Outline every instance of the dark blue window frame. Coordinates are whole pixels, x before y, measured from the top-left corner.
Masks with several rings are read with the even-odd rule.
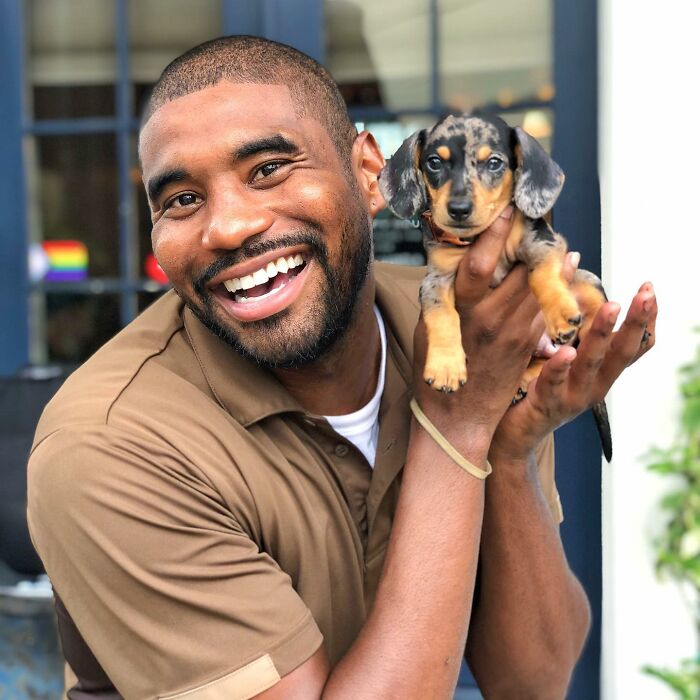
[[[153,290],[153,284],[135,275],[136,239],[130,225],[133,202],[129,177],[130,141],[139,126],[133,116],[129,79],[127,0],[116,0],[115,30],[117,53],[116,113],[113,118],[97,118],[35,121],[26,112],[24,2],[20,0],[0,0],[0,64],[4,69],[0,85],[0,187],[5,204],[0,222],[0,310],[4,331],[0,336],[0,375],[9,375],[29,360],[28,302],[30,290],[61,293],[119,293],[122,324],[128,323],[136,314],[136,292]],[[27,221],[23,140],[34,135],[114,133],[117,145],[120,259],[120,277],[73,284],[29,284],[27,273]],[[596,37],[597,5],[595,0],[573,3],[566,0],[554,0],[554,77],[556,96],[552,106],[555,111],[554,154],[567,174],[567,185],[556,207],[556,226],[568,236],[572,247],[582,252],[586,267],[600,272],[600,218],[597,176],[597,116]],[[557,432],[558,484],[567,515],[561,532],[569,561],[586,588],[593,610],[593,629],[583,657],[577,669],[569,695],[572,700],[596,700],[599,696],[601,584],[600,481],[597,468],[600,453],[590,418],[586,416]],[[287,42],[323,62],[323,0],[222,0],[222,34],[246,33]],[[432,104],[426,109],[392,112],[379,108],[350,109],[355,121],[391,120],[408,113],[440,116],[444,111],[440,101],[438,0],[429,0]],[[519,111],[535,105],[520,103],[510,108]]]
[[[0,219],[0,314],[3,330],[0,334],[0,374],[10,374],[27,362],[29,350],[27,245],[26,232],[27,228],[22,143],[24,53],[22,0],[0,0],[0,16],[4,19],[0,28],[0,63],[3,67],[3,78],[0,83],[0,187],[5,203],[3,215]]]

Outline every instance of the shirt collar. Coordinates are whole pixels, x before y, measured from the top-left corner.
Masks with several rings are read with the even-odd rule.
[[[239,355],[224,341],[213,334],[187,308],[184,310],[184,325],[194,352],[211,390],[222,407],[230,413],[245,428],[271,415],[285,412],[305,412],[273,374]],[[388,362],[393,362],[402,381],[399,383],[404,386],[391,386],[391,396],[387,395],[391,385],[387,384],[382,402],[382,414],[410,383],[413,333],[418,318],[417,285],[414,280],[420,279],[420,274],[397,275],[397,271],[407,269],[379,263],[372,265],[376,282],[376,302],[381,311],[387,330]]]

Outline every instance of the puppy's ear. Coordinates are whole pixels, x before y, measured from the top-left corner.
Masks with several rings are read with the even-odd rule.
[[[536,140],[519,127],[513,128],[514,146],[517,162],[517,167],[515,171],[514,202],[517,208],[530,218],[540,218],[552,208],[564,184],[564,174],[560,167],[556,164]]]
[[[419,168],[419,161],[427,130],[420,130],[408,137],[397,151],[388,161],[379,176],[379,188],[389,209],[400,218],[407,219],[421,214],[428,206],[427,195],[422,175]]]

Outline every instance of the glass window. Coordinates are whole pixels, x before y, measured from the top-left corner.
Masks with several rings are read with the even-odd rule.
[[[34,116],[39,119],[99,116],[111,116],[114,112],[114,86],[116,79],[115,22],[116,0],[31,0],[28,4],[29,63],[28,70]]]
[[[162,292],[143,292],[138,294],[138,305],[139,313],[147,308],[158,299],[162,296]]]
[[[76,294],[51,293],[44,295],[46,348],[44,361],[62,364],[76,364],[82,362],[118,332],[121,327],[119,307],[119,296],[112,294],[97,295],[93,294]]]
[[[336,80],[349,107],[380,106],[390,111],[427,108],[431,104],[429,26],[429,5],[427,0],[324,0],[325,21],[326,65]]]
[[[511,127],[521,126],[527,133],[536,138],[546,151],[551,153],[554,124],[554,111],[550,108],[543,107],[519,111],[504,113],[500,115]]]
[[[373,226],[375,259],[382,261],[410,265],[421,265],[426,263],[421,231],[410,221],[398,219],[386,208],[375,218]],[[383,154],[387,159],[398,149],[405,139],[416,131],[431,126],[436,120],[429,115],[405,115],[394,121],[357,123],[358,130],[366,129],[373,134]]]
[[[36,146],[39,217],[37,224],[39,242],[50,241],[76,241],[85,245],[88,256],[88,276],[93,277],[117,277],[119,273],[119,248],[117,212],[118,195],[115,138],[113,134],[82,134],[36,137]]]
[[[200,43],[220,36],[222,20],[221,0],[144,0],[128,0],[129,20],[129,54],[131,77],[134,90],[134,113],[139,116],[150,90],[165,66],[182,53]]]
[[[150,255],[150,217],[140,177],[133,123],[116,122],[118,93],[131,87],[134,117],[138,114],[144,97],[166,64],[190,47],[222,34],[222,0],[80,0],[27,0],[27,24],[30,133],[38,120],[56,120],[56,124],[42,125],[43,132],[27,138],[26,153],[29,211],[29,270],[34,289],[30,296],[32,362],[81,362],[168,285]],[[115,118],[105,133],[89,133],[94,124],[69,121],[87,117]],[[119,38],[117,17],[126,9],[128,36]],[[131,139],[130,160],[119,159],[116,154],[126,139]],[[128,75],[117,59],[122,51],[128,56]]]
[[[138,158],[138,145],[137,136],[133,135],[132,144],[130,178],[135,206],[136,249],[138,254],[137,269],[137,276],[143,279],[148,277],[146,270],[147,260],[152,251],[151,240],[151,231],[152,225],[149,205],[142,179],[142,174]]]
[[[520,101],[533,100],[547,101],[553,98],[552,55],[552,0],[533,0],[527,3],[516,0],[503,0],[499,3],[477,2],[466,3],[461,0],[438,0],[439,20],[439,35],[440,101],[450,109],[462,112],[485,106],[499,106],[505,108]]]

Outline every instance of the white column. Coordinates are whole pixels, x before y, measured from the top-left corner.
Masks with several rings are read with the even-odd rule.
[[[603,622],[602,697],[606,700],[670,700],[676,697],[660,682],[641,673],[642,664],[677,666],[679,659],[696,654],[694,631],[676,585],[659,583],[654,574],[652,541],[661,528],[663,516],[657,505],[670,482],[647,472],[642,456],[653,445],[667,447],[677,430],[679,405],[677,368],[692,357],[700,336],[691,330],[700,324],[700,225],[697,220],[700,194],[700,4],[695,0],[600,0],[600,157],[603,277],[609,297],[626,305],[642,281],[654,281],[660,306],[656,348],[620,379],[608,400],[616,454],[611,465],[603,464]]]

